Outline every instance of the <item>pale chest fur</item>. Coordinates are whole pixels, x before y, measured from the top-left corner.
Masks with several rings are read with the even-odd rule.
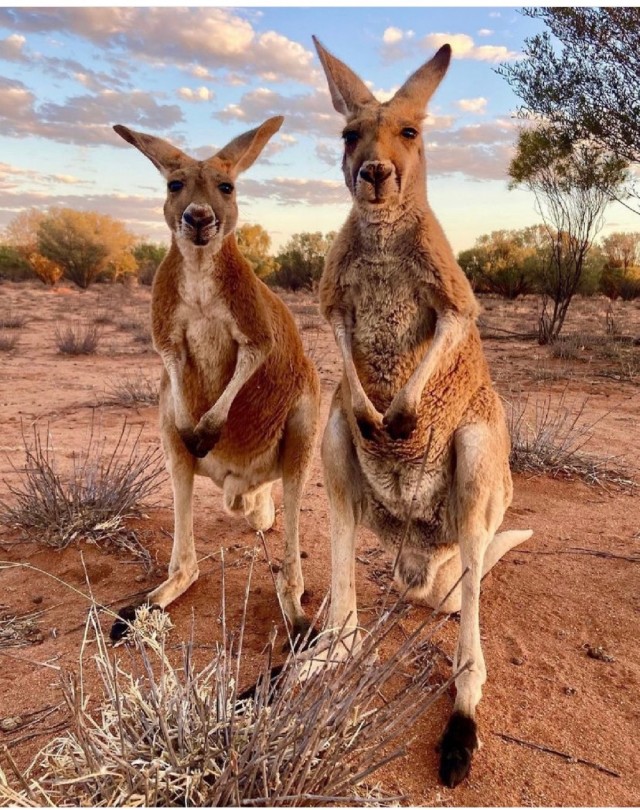
[[[209,395],[217,396],[226,385],[235,365],[238,348],[246,339],[239,329],[231,311],[224,298],[218,280],[209,268],[189,268],[180,280],[179,289],[179,300],[174,322],[178,340],[183,343],[189,363],[197,368],[199,379],[206,382]]]
[[[424,269],[409,262],[399,262],[383,256],[379,258],[360,257],[349,265],[341,278],[353,320],[352,337],[354,360],[363,386],[376,405],[385,406],[408,379],[426,350],[434,332],[436,315],[430,304],[428,276]]]

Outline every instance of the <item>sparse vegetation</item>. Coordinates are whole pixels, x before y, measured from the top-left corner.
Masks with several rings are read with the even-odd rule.
[[[8,352],[13,350],[17,348],[19,341],[19,336],[16,334],[10,333],[4,330],[0,330],[0,352]]]
[[[510,403],[507,414],[512,446],[510,458],[511,467],[514,471],[532,474],[546,474],[556,477],[576,478],[591,484],[610,484],[625,488],[636,486],[634,476],[630,473],[623,459],[612,457],[602,457],[585,453],[585,448],[591,438],[594,427],[603,417],[590,422],[587,417],[587,398],[578,404],[569,405],[565,391],[555,406],[550,397],[535,400],[531,406],[528,397]]]
[[[326,668],[299,686],[297,659],[291,654],[279,676],[276,692],[269,686],[269,664],[274,651],[275,634],[262,667],[261,683],[251,699],[238,698],[238,679],[243,656],[242,647],[250,581],[246,587],[243,622],[237,635],[228,634],[222,609],[223,641],[217,645],[211,662],[199,671],[195,666],[193,642],[185,644],[178,667],[169,658],[161,635],[155,638],[137,632],[132,639],[131,672],[109,654],[94,607],[88,618],[98,643],[94,659],[103,687],[99,705],[87,704],[82,681],[67,673],[61,682],[72,728],[45,746],[24,775],[12,767],[14,779],[0,770],[0,801],[13,806],[40,804],[59,806],[266,806],[353,805],[378,806],[397,802],[404,797],[385,795],[366,783],[381,766],[403,755],[409,734],[417,720],[449,686],[451,679],[437,689],[432,683],[433,658],[427,660],[424,653],[423,624],[402,643],[392,657],[372,667],[369,661],[406,613],[397,606],[384,614],[366,633],[361,650],[335,666]],[[415,677],[398,682],[397,673],[417,663]]]
[[[15,473],[20,476],[20,484],[5,483],[11,499],[0,499],[0,524],[9,529],[18,530],[24,539],[31,539],[58,548],[64,548],[77,541],[84,541],[127,549],[148,564],[149,556],[133,531],[126,527],[126,518],[141,515],[141,508],[165,476],[162,454],[157,447],[143,449],[140,444],[140,432],[135,436],[125,421],[114,448],[108,449],[105,440],[97,441],[93,423],[86,448],[73,454],[71,471],[64,475],[56,458],[48,429],[44,439],[34,426],[31,442],[23,433],[24,467],[19,470],[10,462]]]
[[[71,355],[90,355],[96,353],[101,337],[101,332],[96,324],[85,324],[77,323],[68,325],[63,328],[56,328],[55,337],[56,344],[59,353]]]
[[[0,329],[21,329],[27,324],[27,319],[25,315],[9,309],[7,312],[0,316]]]
[[[123,406],[123,407],[154,406],[158,404],[159,392],[157,381],[147,376],[141,371],[134,374],[126,374],[108,383],[105,403]]]

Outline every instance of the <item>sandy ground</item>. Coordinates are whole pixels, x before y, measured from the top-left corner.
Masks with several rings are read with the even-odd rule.
[[[483,584],[481,623],[488,678],[478,716],[483,747],[476,756],[469,780],[452,792],[438,785],[436,743],[452,705],[448,694],[414,727],[408,757],[378,775],[384,789],[405,792],[412,804],[424,805],[636,805],[640,797],[639,701],[640,653],[639,498],[614,486],[589,486],[579,481],[515,475],[515,500],[504,522],[507,528],[534,528],[534,537],[522,548],[507,555]],[[157,409],[103,404],[113,384],[130,374],[157,378],[161,363],[149,347],[149,289],[101,286],[85,292],[63,287],[52,290],[36,285],[0,285],[0,320],[10,313],[24,315],[24,325],[0,333],[19,336],[15,349],[0,353],[0,498],[17,482],[24,459],[23,434],[49,429],[59,462],[69,465],[73,452],[86,447],[90,426],[112,447],[125,421],[141,433],[142,446],[158,446]],[[545,402],[583,411],[580,424],[592,427],[591,452],[626,457],[628,466],[637,465],[640,347],[605,339],[607,302],[602,298],[576,302],[567,327],[567,359],[553,357],[550,349],[508,333],[535,330],[536,301],[508,302],[488,297],[482,301],[486,349],[498,389],[507,401],[520,402],[533,415]],[[58,705],[58,668],[77,669],[87,603],[80,594],[34,570],[0,570],[0,615],[39,613],[23,647],[0,644],[0,719]],[[31,564],[86,593],[85,568],[97,601],[118,607],[159,582],[170,557],[172,518],[170,490],[167,481],[158,490],[157,504],[135,526],[157,564],[149,575],[127,554],[107,553],[85,543],[59,552],[5,533],[0,551],[1,560]],[[219,548],[226,549],[229,620],[239,620],[250,552],[257,540],[247,526],[223,513],[220,494],[207,479],[197,479],[195,529],[198,554],[202,559],[200,580],[170,609],[176,645],[189,634],[193,618],[200,662],[219,635],[220,584]],[[327,509],[318,450],[302,507],[301,540],[309,612],[317,610],[329,585],[330,562]],[[314,296],[285,294],[322,378],[323,423],[341,365],[328,327],[321,321]],[[268,561],[259,550],[250,602],[243,677],[250,683],[272,624],[282,627]],[[359,532],[357,574],[360,617],[365,623],[379,605],[390,563],[368,531]],[[20,765],[26,765],[64,717],[56,711],[38,722],[0,733]],[[102,321],[99,348],[93,356],[67,357],[56,352],[55,331],[69,323]],[[616,303],[612,309],[614,332],[640,336],[640,303]],[[445,654],[453,654],[458,625],[452,617],[433,639]],[[266,538],[270,560],[277,562],[282,554],[281,517]],[[614,660],[607,662],[587,656],[587,646],[603,648]],[[427,615],[417,607],[406,621],[407,632]],[[97,697],[97,682],[87,675],[90,692]],[[276,487],[276,506],[281,507],[281,489]],[[549,747],[573,760],[539,749]],[[505,740],[508,736],[540,747]]]

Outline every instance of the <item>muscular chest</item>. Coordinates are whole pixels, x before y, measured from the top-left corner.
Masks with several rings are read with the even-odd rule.
[[[403,351],[424,340],[432,334],[435,324],[435,312],[430,305],[428,284],[423,272],[413,265],[383,258],[376,260],[358,259],[349,266],[343,277],[353,319],[353,335],[357,346],[369,347],[375,351]]]
[[[211,385],[228,378],[235,364],[238,348],[243,339],[235,320],[216,279],[210,276],[194,274],[183,279],[180,286],[180,297],[176,314],[175,325],[186,352],[189,363],[197,368]]]

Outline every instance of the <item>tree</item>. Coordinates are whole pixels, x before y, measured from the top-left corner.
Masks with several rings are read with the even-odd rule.
[[[524,15],[544,21],[549,30],[525,40],[525,59],[500,66],[497,72],[505,78],[525,105],[519,112],[524,117],[544,117],[573,142],[588,138],[615,155],[631,163],[640,163],[640,9],[632,7],[540,7],[523,10]],[[561,46],[556,51],[552,35]]]
[[[37,251],[38,234],[38,230],[41,223],[45,216],[45,212],[39,209],[31,208],[20,212],[16,215],[6,227],[4,233],[4,241],[20,252],[26,258],[30,253]]]
[[[615,232],[602,239],[602,248],[605,254],[608,268],[620,268],[625,271],[632,267],[640,266],[640,232]]]
[[[594,142],[573,142],[562,133],[547,125],[540,125],[535,128],[521,130],[517,142],[517,151],[509,166],[510,187],[525,186],[535,194],[537,207],[548,230],[552,248],[547,267],[539,326],[539,342],[544,343],[554,342],[561,330],[571,301],[579,287],[588,254],[594,239],[602,224],[603,213],[610,199],[621,190],[627,179],[627,162],[606,152]],[[553,302],[553,307],[549,310],[549,297]]]
[[[494,293],[511,299],[535,291],[541,273],[540,269],[544,261],[543,253],[546,248],[548,254],[548,237],[545,243],[541,241],[537,230],[540,226],[516,230],[499,230],[479,237],[474,247],[459,254],[458,262],[471,281],[476,291]]]
[[[335,235],[332,231],[324,237],[321,232],[304,232],[298,234],[294,234],[276,258],[278,268],[269,278],[270,283],[293,290],[304,289],[312,289],[314,284],[320,279],[324,265],[324,257]]]
[[[146,285],[151,285],[155,276],[155,274],[167,251],[166,245],[143,242],[136,244],[132,251],[132,254],[137,264],[137,275],[139,283]]]
[[[276,268],[276,261],[269,253],[271,245],[271,239],[267,231],[258,224],[244,224],[236,229],[236,236],[239,249],[258,277],[263,278],[270,275]]]
[[[126,229],[122,223],[109,216],[91,212],[82,212],[69,209],[51,209],[42,220],[38,229],[38,252],[61,267],[66,278],[84,289],[100,278],[114,280],[135,272],[136,263],[131,251],[134,244],[134,237]]]
[[[5,229],[4,237],[11,250],[21,259],[20,266],[15,268],[14,273],[18,273],[23,278],[37,276],[43,283],[53,285],[62,277],[62,268],[55,262],[42,256],[38,251],[38,230],[45,216],[45,212],[39,209],[31,208],[17,214]]]

